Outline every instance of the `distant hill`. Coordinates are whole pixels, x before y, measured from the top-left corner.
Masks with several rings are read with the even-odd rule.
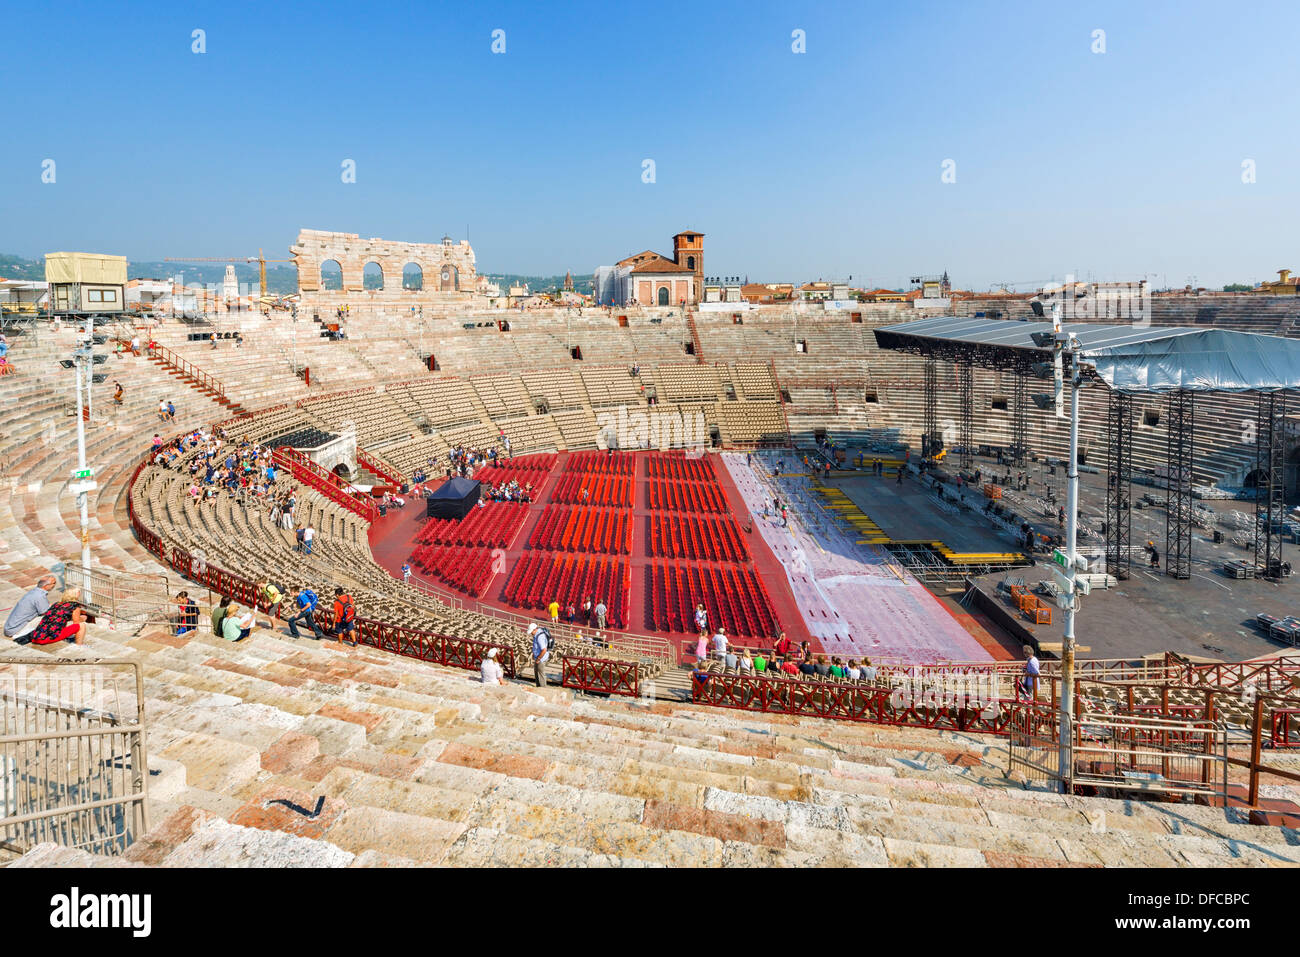
[[[565,276],[563,274],[547,276],[535,275],[483,273],[489,281],[499,285],[503,293],[507,292],[510,285],[517,284],[527,284],[531,292],[548,292],[562,288]],[[593,290],[593,274],[572,275],[575,292],[590,295]]]
[[[225,277],[225,264],[145,261],[128,261],[128,278],[167,279],[182,275],[185,283],[220,284]],[[44,281],[44,258],[33,260],[0,253],[0,278]],[[297,292],[297,269],[291,265],[268,263],[267,272],[268,295],[285,295]],[[236,276],[239,282],[256,286],[259,280],[258,264],[234,263]]]
[[[185,283],[220,284],[225,276],[225,264],[146,261],[128,261],[128,278],[165,279],[182,276]],[[45,277],[43,259],[27,259],[17,256],[0,254],[0,278],[43,281]],[[490,282],[499,283],[504,293],[511,284],[525,283],[532,292],[546,292],[563,287],[564,274],[550,276],[484,273]],[[287,295],[298,292],[296,267],[284,264],[267,264],[267,292],[272,295]],[[256,286],[258,279],[257,263],[234,263],[236,276],[240,283]],[[591,295],[593,275],[573,275],[575,291]]]

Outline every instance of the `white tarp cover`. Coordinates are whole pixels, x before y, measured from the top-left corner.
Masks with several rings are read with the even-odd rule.
[[[1082,364],[1094,367],[1101,378],[1113,389],[1124,392],[1157,392],[1181,390],[1212,392],[1272,391],[1300,388],[1300,340],[1262,334],[1181,326],[1145,326],[1066,322],[1061,327],[1079,338]],[[1008,350],[1033,353],[1046,360],[1052,349],[1034,346],[1031,333],[1052,331],[1052,323],[960,317],[938,317],[877,328],[876,336],[882,348],[896,347],[897,338],[968,344],[987,350]]]
[[[125,256],[68,252],[47,253],[45,259],[46,281],[52,283],[82,283],[112,285],[124,285],[127,281],[127,260]]]
[[[1079,361],[1093,367],[1112,389],[1123,392],[1155,392],[1179,390],[1215,392],[1268,391],[1300,387],[1300,341],[1275,336],[1212,329],[1132,345],[1085,349]]]

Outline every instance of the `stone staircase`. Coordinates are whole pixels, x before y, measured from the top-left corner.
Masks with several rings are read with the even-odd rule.
[[[136,637],[92,625],[86,645],[53,651],[61,657],[127,656],[142,662],[146,676],[152,829],[118,861],[89,861],[83,852],[41,845],[13,867],[100,864],[288,866],[459,865],[784,866],[1255,866],[1300,864],[1300,836],[1292,829],[1246,825],[1238,812],[1184,804],[1145,804],[1043,793],[1004,773],[1006,752],[998,739],[592,697],[519,683],[487,688],[470,673],[262,630],[234,645],[201,631],[194,637],[147,630]],[[26,645],[17,654],[38,660],[51,652]]]

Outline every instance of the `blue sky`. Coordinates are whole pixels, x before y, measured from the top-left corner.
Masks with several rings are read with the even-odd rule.
[[[646,248],[669,252],[669,236],[686,227],[706,232],[706,272],[775,281],[853,276],[854,284],[898,286],[915,274],[947,270],[962,288],[1080,276],[1210,285],[1270,278],[1278,267],[1300,267],[1294,216],[1300,207],[1300,132],[1293,118],[1300,64],[1294,50],[1294,5],[1131,1],[1127,3],[668,3],[637,3],[221,4],[111,6],[103,3],[8,6],[0,85],[11,120],[0,160],[0,251],[35,257],[54,248],[115,252],[140,260],[170,256],[284,255],[302,226],[414,241],[470,235],[481,271],[585,272]],[[206,32],[206,54],[191,52],[195,29]],[[340,181],[345,159],[356,162],[356,183]],[[495,29],[505,30],[506,53],[490,51]],[[40,181],[45,159],[55,160],[55,183]],[[795,29],[805,31],[806,53],[791,52]],[[655,161],[655,183],[641,182],[644,159]],[[955,161],[956,182],[941,182],[944,160]],[[1242,183],[1244,160],[1255,162],[1256,183]],[[1092,52],[1097,29],[1105,30],[1105,53]]]

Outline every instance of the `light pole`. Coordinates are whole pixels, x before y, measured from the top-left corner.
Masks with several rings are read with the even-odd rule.
[[[95,358],[93,354],[94,340],[91,330],[91,320],[87,318],[87,327],[80,340],[71,361],[75,377],[78,465],[68,489],[77,496],[80,528],[83,600],[89,604],[92,598],[90,572],[91,563],[88,506],[88,494],[96,488],[92,470],[86,466],[85,420],[82,407],[83,371],[86,377],[85,389],[89,395],[94,380],[93,369]]]
[[[1079,561],[1077,554],[1078,490],[1079,393],[1081,381],[1079,362],[1081,347],[1076,336],[1061,329],[1060,303],[1052,303],[1052,332],[1031,334],[1035,344],[1041,347],[1051,344],[1053,351],[1054,403],[1058,417],[1064,417],[1063,361],[1069,356],[1070,406],[1069,449],[1067,465],[1066,524],[1065,552],[1055,549],[1053,555],[1053,573],[1060,590],[1059,606],[1063,612],[1063,636],[1058,707],[1059,714],[1058,769],[1063,792],[1070,793],[1072,788],[1075,669],[1075,616],[1079,595],[1085,595],[1091,590],[1087,579],[1078,579]]]

